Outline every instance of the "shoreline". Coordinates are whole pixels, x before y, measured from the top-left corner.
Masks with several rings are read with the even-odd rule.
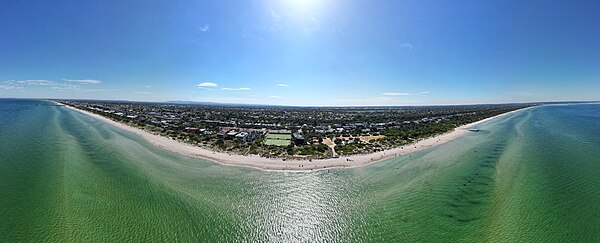
[[[466,134],[469,128],[484,122],[509,114],[531,108],[533,107],[528,107],[504,113],[461,126],[449,132],[420,140],[416,142],[399,147],[369,154],[354,155],[335,158],[312,160],[285,160],[278,158],[266,158],[255,155],[245,155],[231,154],[213,151],[208,149],[177,141],[160,135],[156,135],[136,127],[130,126],[110,119],[94,113],[53,101],[48,101],[79,112],[135,134],[155,146],[182,155],[211,161],[222,165],[231,166],[241,166],[264,170],[281,171],[312,171],[336,168],[351,168],[360,167],[375,163],[399,156],[419,151],[449,142]]]

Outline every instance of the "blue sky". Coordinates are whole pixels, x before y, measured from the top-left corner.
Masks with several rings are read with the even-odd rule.
[[[124,99],[150,101],[185,100],[236,103],[298,105],[413,105],[487,103],[565,100],[600,100],[600,1],[529,1],[445,0],[434,1],[330,0],[306,0],[136,1],[1,1],[0,6],[0,97]]]

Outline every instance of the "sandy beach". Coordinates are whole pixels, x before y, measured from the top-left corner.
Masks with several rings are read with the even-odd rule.
[[[242,155],[222,153],[180,142],[163,136],[152,134],[141,129],[120,123],[90,112],[82,110],[66,105],[54,102],[68,108],[90,116],[135,134],[146,140],[157,147],[184,155],[212,161],[223,165],[234,166],[244,166],[266,170],[291,171],[307,171],[334,168],[347,168],[363,166],[385,160],[390,158],[415,152],[449,142],[469,132],[468,129],[476,125],[504,115],[519,111],[524,109],[512,111],[488,118],[456,128],[450,132],[418,141],[404,146],[374,153],[361,155],[344,156],[337,158],[333,158],[317,160],[286,160],[274,158],[266,158],[255,155]]]

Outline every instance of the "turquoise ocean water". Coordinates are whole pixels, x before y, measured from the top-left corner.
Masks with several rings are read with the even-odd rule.
[[[545,106],[514,113],[479,125],[481,132],[473,133],[437,147],[360,168],[323,170],[314,172],[269,172],[248,168],[223,166],[161,150],[132,134],[77,112],[42,101],[0,99],[0,241],[277,241],[281,242],[300,241],[505,241],[509,242],[558,241],[600,242],[600,104]]]

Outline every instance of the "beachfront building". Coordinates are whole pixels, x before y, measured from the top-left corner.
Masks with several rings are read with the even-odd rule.
[[[261,136],[261,133],[259,131],[253,130],[251,131],[250,131],[246,137],[246,142],[251,143],[255,141],[253,140],[255,140]]]
[[[237,134],[238,134],[238,132],[234,130],[232,130],[228,132],[225,137],[227,138],[225,139],[234,139]]]
[[[293,133],[292,132],[292,137],[295,144],[298,145],[302,145],[306,143],[305,137],[301,134],[297,132]]]
[[[234,138],[235,140],[239,141],[243,141],[248,137],[248,133],[246,132],[241,132],[237,134],[236,134]]]

